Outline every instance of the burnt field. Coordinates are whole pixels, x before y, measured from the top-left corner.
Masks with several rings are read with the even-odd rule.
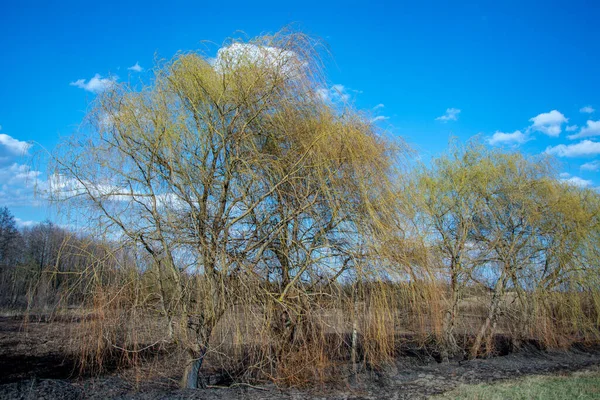
[[[152,346],[138,353],[141,361],[134,367],[127,367],[123,362],[124,354],[115,353],[114,360],[108,360],[101,372],[82,366],[77,344],[81,334],[80,326],[86,318],[51,318],[42,315],[25,319],[21,316],[0,316],[0,398],[13,399],[54,398],[76,399],[83,398],[99,399],[105,398],[140,399],[185,398],[222,399],[330,398],[343,399],[384,398],[424,398],[449,391],[461,384],[487,383],[511,379],[526,375],[565,374],[569,372],[597,367],[600,363],[600,348],[594,346],[574,345],[565,350],[545,350],[533,343],[524,344],[519,351],[513,352],[510,345],[501,335],[496,338],[496,354],[484,359],[464,360],[456,359],[447,363],[439,362],[439,356],[425,346],[420,346],[406,339],[397,350],[395,361],[384,368],[360,367],[356,376],[349,373],[346,379],[305,388],[290,388],[269,383],[243,384],[230,382],[214,366],[206,365],[207,389],[180,389],[178,383],[181,362],[180,355],[166,344]]]

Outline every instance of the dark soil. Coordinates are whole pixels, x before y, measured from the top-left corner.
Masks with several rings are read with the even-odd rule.
[[[21,317],[0,317],[0,384],[18,381],[35,377],[47,379],[68,379],[78,374],[77,358],[70,349],[70,332],[71,322],[62,322],[56,321],[50,322],[46,319],[37,319],[33,321],[26,321]]]
[[[80,377],[77,360],[69,344],[69,325],[74,322],[62,321],[28,323],[25,327],[21,319],[0,317],[0,399],[215,399],[341,399],[419,399],[450,390],[461,384],[471,384],[510,379],[525,375],[538,374],[554,374],[590,368],[600,365],[600,349],[577,346],[566,351],[544,351],[533,345],[522,348],[519,352],[487,359],[438,363],[433,356],[415,351],[407,351],[404,356],[399,357],[394,365],[379,371],[363,370],[347,383],[323,386],[310,389],[281,389],[271,385],[255,387],[240,385],[230,388],[213,388],[198,390],[180,390],[172,377],[140,373],[136,374],[126,370],[108,372],[100,377]]]

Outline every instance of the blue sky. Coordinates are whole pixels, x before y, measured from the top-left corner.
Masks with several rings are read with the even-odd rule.
[[[155,56],[169,58],[180,50],[206,49],[214,55],[225,38],[245,32],[249,37],[278,30],[288,23],[327,42],[333,56],[327,62],[329,80],[359,108],[371,110],[378,123],[393,135],[401,136],[426,160],[446,149],[451,135],[464,140],[480,133],[492,145],[519,149],[530,154],[549,152],[558,158],[563,177],[579,184],[597,188],[600,165],[600,3],[592,1],[537,2],[515,1],[465,2],[327,2],[222,2],[181,1],[157,2],[147,1],[58,2],[4,1],[0,7],[0,206],[7,205],[22,224],[54,217],[51,209],[35,198],[32,181],[45,179],[44,166],[30,161],[28,157],[43,147],[51,150],[62,136],[74,134],[90,101],[112,75],[121,80],[148,79]],[[205,47],[204,40],[215,43]],[[24,142],[35,141],[31,148]]]

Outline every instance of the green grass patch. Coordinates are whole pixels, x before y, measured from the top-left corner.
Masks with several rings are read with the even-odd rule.
[[[556,399],[600,399],[600,370],[596,369],[588,371],[577,372],[566,376],[535,376],[493,384],[464,385],[433,399],[496,400],[503,400],[508,399],[512,400],[529,399],[551,400]]]

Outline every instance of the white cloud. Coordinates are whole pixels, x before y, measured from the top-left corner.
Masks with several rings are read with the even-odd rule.
[[[5,173],[3,181],[8,184],[26,184],[31,182],[36,179],[40,176],[41,172],[36,170],[33,170],[27,165],[15,163],[1,170]]]
[[[388,120],[390,118],[387,116],[378,116],[371,119],[370,122],[373,123],[380,121]]]
[[[600,136],[600,121],[594,121],[588,120],[586,126],[582,127],[578,134],[568,136],[569,139],[574,139],[588,137]]]
[[[595,110],[593,107],[589,106],[582,107],[579,111],[582,113],[586,113],[590,114],[596,111]]]
[[[568,132],[576,131],[578,129],[578,125],[570,125],[568,126],[564,129]]]
[[[561,144],[553,147],[549,146],[545,152],[548,154],[555,155],[559,157],[572,157],[591,156],[595,155],[600,154],[600,142],[594,142],[589,140],[585,140],[579,143],[568,145]]]
[[[18,140],[6,134],[0,134],[0,160],[4,157],[11,155],[16,156],[21,156],[27,153],[32,144],[22,141]]]
[[[181,209],[186,207],[186,203],[174,193],[165,193],[151,194],[143,191],[136,191],[126,187],[122,187],[114,184],[109,181],[98,182],[84,181],[80,181],[60,175],[52,175],[48,181],[43,183],[46,195],[54,198],[63,200],[80,197],[86,198],[90,195],[105,202],[142,204],[146,207],[152,207],[154,198],[158,207],[169,207],[173,209]]]
[[[229,46],[219,49],[215,60],[209,60],[217,71],[233,70],[246,65],[253,65],[266,66],[282,72],[285,74],[292,74],[297,71],[305,65],[299,58],[297,53],[276,47],[262,46],[246,43],[234,43]]]
[[[18,227],[30,227],[35,225],[38,223],[35,221],[27,220],[23,220],[19,218],[15,217],[15,221]]]
[[[586,180],[579,177],[574,176],[567,179],[561,179],[561,181],[570,185],[571,185],[579,187],[587,187],[592,185],[594,183],[590,180]]]
[[[95,74],[87,83],[84,79],[80,79],[76,81],[70,83],[70,85],[80,88],[93,93],[100,93],[114,86],[118,78],[117,76],[113,76],[105,78],[98,74]]]
[[[36,205],[40,203],[35,197],[35,191],[41,172],[32,169],[28,166],[22,164],[14,163],[0,168],[0,204],[10,207]]]
[[[455,121],[458,119],[458,115],[461,111],[460,109],[452,108],[447,108],[445,114],[441,116],[436,118],[436,120],[439,120],[444,122],[451,121]]]
[[[143,69],[139,64],[139,62],[136,62],[136,64],[128,68],[128,70],[133,70],[131,71],[139,72],[143,71]]]
[[[583,170],[592,171],[596,171],[600,170],[600,160],[595,160],[581,165],[580,169]]]
[[[4,134],[0,134],[0,205],[11,207],[21,206],[36,205],[36,200],[34,194],[35,187],[42,172],[31,169],[28,165],[22,164],[16,162],[21,156],[25,156],[32,145],[26,142],[15,139],[8,135]]]
[[[99,182],[95,183],[87,181],[83,182],[56,174],[51,176],[46,183],[46,189],[48,194],[59,199],[64,199],[87,195],[88,193],[95,197],[103,197],[115,201],[131,200],[132,196],[131,190],[125,189],[107,182]]]
[[[383,105],[385,104],[379,103],[381,104],[377,104],[374,108],[373,106],[373,110],[375,110],[386,107]]]
[[[336,84],[328,88],[320,88],[316,90],[317,96],[322,100],[327,103],[346,102],[350,99],[350,95],[349,95],[345,86],[340,84]]]
[[[320,88],[316,90],[316,94],[319,98],[325,102],[330,102],[330,100],[329,89],[324,88]]]
[[[331,87],[331,90],[337,93],[341,96],[350,96],[346,94],[345,95],[346,90],[345,86],[340,84],[336,84]]]
[[[517,130],[511,133],[506,133],[497,131],[493,135],[488,141],[489,145],[494,145],[511,144],[518,145],[527,142],[530,138],[519,130]]]
[[[547,113],[542,113],[530,119],[532,123],[531,128],[536,131],[539,131],[549,136],[556,137],[560,134],[562,130],[561,128],[562,124],[568,122],[568,120],[563,114],[556,110],[553,110]]]

